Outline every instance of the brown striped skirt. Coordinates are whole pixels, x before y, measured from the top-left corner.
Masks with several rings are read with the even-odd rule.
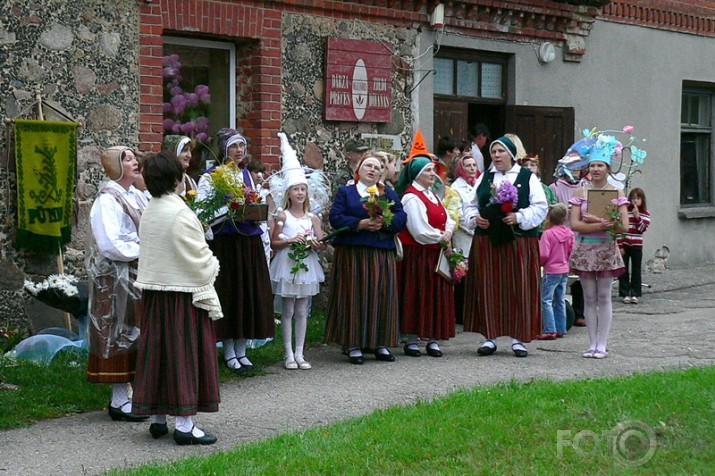
[[[139,303],[124,292],[120,291],[126,300],[120,299],[115,295],[116,280],[111,276],[101,276],[97,278],[97,285],[93,284],[91,317],[88,327],[89,357],[88,361],[87,380],[91,383],[125,383],[134,381],[137,353],[137,344],[140,322]],[[123,315],[121,321],[116,316],[120,311]]]
[[[223,309],[224,318],[215,321],[216,338],[220,340],[231,339],[265,339],[274,337],[275,329],[272,291],[264,249],[260,236],[226,235],[218,235],[208,244],[220,263],[221,269],[215,283],[215,287]]]
[[[394,251],[370,247],[336,246],[330,281],[326,325],[326,339],[348,348],[358,347],[368,351],[383,346],[392,347],[398,344],[398,315],[397,284]]]
[[[219,389],[218,355],[212,322],[207,312],[192,305],[190,293],[156,291],[144,290],[143,295],[143,318],[138,354],[132,406],[132,412],[140,415],[163,414],[179,416],[193,415],[199,412],[217,412],[220,400]]]
[[[519,238],[508,244],[497,246],[491,244],[487,236],[475,236],[470,253],[464,316],[464,331],[477,332],[490,339],[508,335],[523,342],[529,342],[540,334],[541,328],[540,277],[539,246],[537,237]]]
[[[412,246],[404,245],[404,259],[397,265],[399,286],[398,290],[400,313],[400,333],[416,335],[422,339],[435,339],[446,340],[455,336],[455,305],[453,284],[438,275],[435,271],[440,252],[439,248],[430,248],[422,246]]]

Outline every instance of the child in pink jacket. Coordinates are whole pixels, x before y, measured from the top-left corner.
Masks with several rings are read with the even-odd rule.
[[[541,295],[542,313],[542,335],[537,339],[542,340],[552,340],[562,337],[566,332],[566,318],[565,295],[569,269],[569,259],[575,240],[573,232],[564,225],[568,216],[568,209],[564,204],[558,203],[551,208],[547,216],[546,228],[540,239],[540,257],[544,272]]]

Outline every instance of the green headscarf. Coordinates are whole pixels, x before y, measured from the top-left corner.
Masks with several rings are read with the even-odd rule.
[[[409,162],[405,164],[399,177],[396,185],[395,190],[401,198],[406,190],[427,165],[433,162],[430,158],[423,156],[416,156]]]

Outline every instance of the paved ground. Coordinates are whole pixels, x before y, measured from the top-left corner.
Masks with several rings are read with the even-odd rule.
[[[614,304],[615,317],[609,344],[610,358],[600,361],[579,357],[589,344],[585,328],[575,328],[562,340],[529,343],[530,356],[526,359],[516,359],[509,349],[509,339],[499,339],[499,352],[489,357],[477,357],[476,350],[480,336],[461,332],[442,347],[446,355],[442,358],[409,358],[398,353],[396,363],[383,363],[368,359],[363,367],[348,364],[337,348],[330,346],[309,350],[306,355],[315,367],[309,371],[284,371],[280,365],[269,369],[268,375],[225,384],[221,388],[222,403],[219,414],[198,414],[197,423],[218,436],[218,443],[210,447],[178,447],[170,437],[152,441],[148,433],[148,424],[114,423],[103,411],[40,422],[31,427],[0,432],[0,475],[96,474],[114,468],[140,465],[155,460],[171,460],[223,450],[248,442],[268,438],[289,431],[300,430],[371,412],[375,409],[437,397],[460,388],[491,384],[512,379],[523,381],[534,379],[572,379],[625,374],[653,370],[715,364],[715,266],[678,270],[667,270],[664,274],[644,276],[644,283],[651,284],[639,305]]]

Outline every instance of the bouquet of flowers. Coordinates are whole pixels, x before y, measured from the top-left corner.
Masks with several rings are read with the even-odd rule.
[[[293,276],[293,282],[295,282],[296,275],[302,270],[307,272],[309,269],[304,260],[309,256],[312,250],[312,245],[314,237],[311,233],[310,235],[306,235],[306,242],[304,243],[297,242],[291,243],[288,255],[294,264],[291,268],[291,273]]]
[[[394,205],[394,201],[388,200],[382,189],[382,195],[377,186],[374,185],[367,188],[369,196],[363,199],[363,206],[372,220],[380,217],[384,217],[384,222],[386,227],[390,226],[394,217],[394,213],[392,209]]]
[[[518,200],[518,191],[516,187],[506,179],[497,187],[491,184],[491,197],[486,207],[482,207],[479,211],[481,216],[489,221],[490,225],[486,231],[491,243],[496,246],[509,243],[516,239],[514,231],[510,225],[505,224],[502,220],[507,214],[512,213],[515,209],[515,205]]]
[[[45,280],[36,283],[26,279],[24,283],[25,290],[34,297],[45,304],[62,311],[70,313],[77,318],[87,315],[88,299],[88,289],[86,285],[79,282],[75,276],[63,274],[56,274],[48,276]]]
[[[222,208],[227,207],[227,214],[232,220],[241,221],[252,218],[247,216],[248,206],[261,204],[261,198],[258,192],[248,188],[240,178],[241,172],[235,162],[215,168],[210,174],[212,188],[207,196],[200,202],[196,191],[189,191],[184,198],[188,206],[195,211],[200,221],[205,224],[215,223],[221,216],[220,212]]]
[[[457,284],[466,276],[468,269],[468,258],[464,254],[462,250],[457,248],[453,248],[448,256],[446,252],[444,254],[449,264],[453,284]],[[443,249],[443,253],[447,249],[447,245],[442,245]]]

